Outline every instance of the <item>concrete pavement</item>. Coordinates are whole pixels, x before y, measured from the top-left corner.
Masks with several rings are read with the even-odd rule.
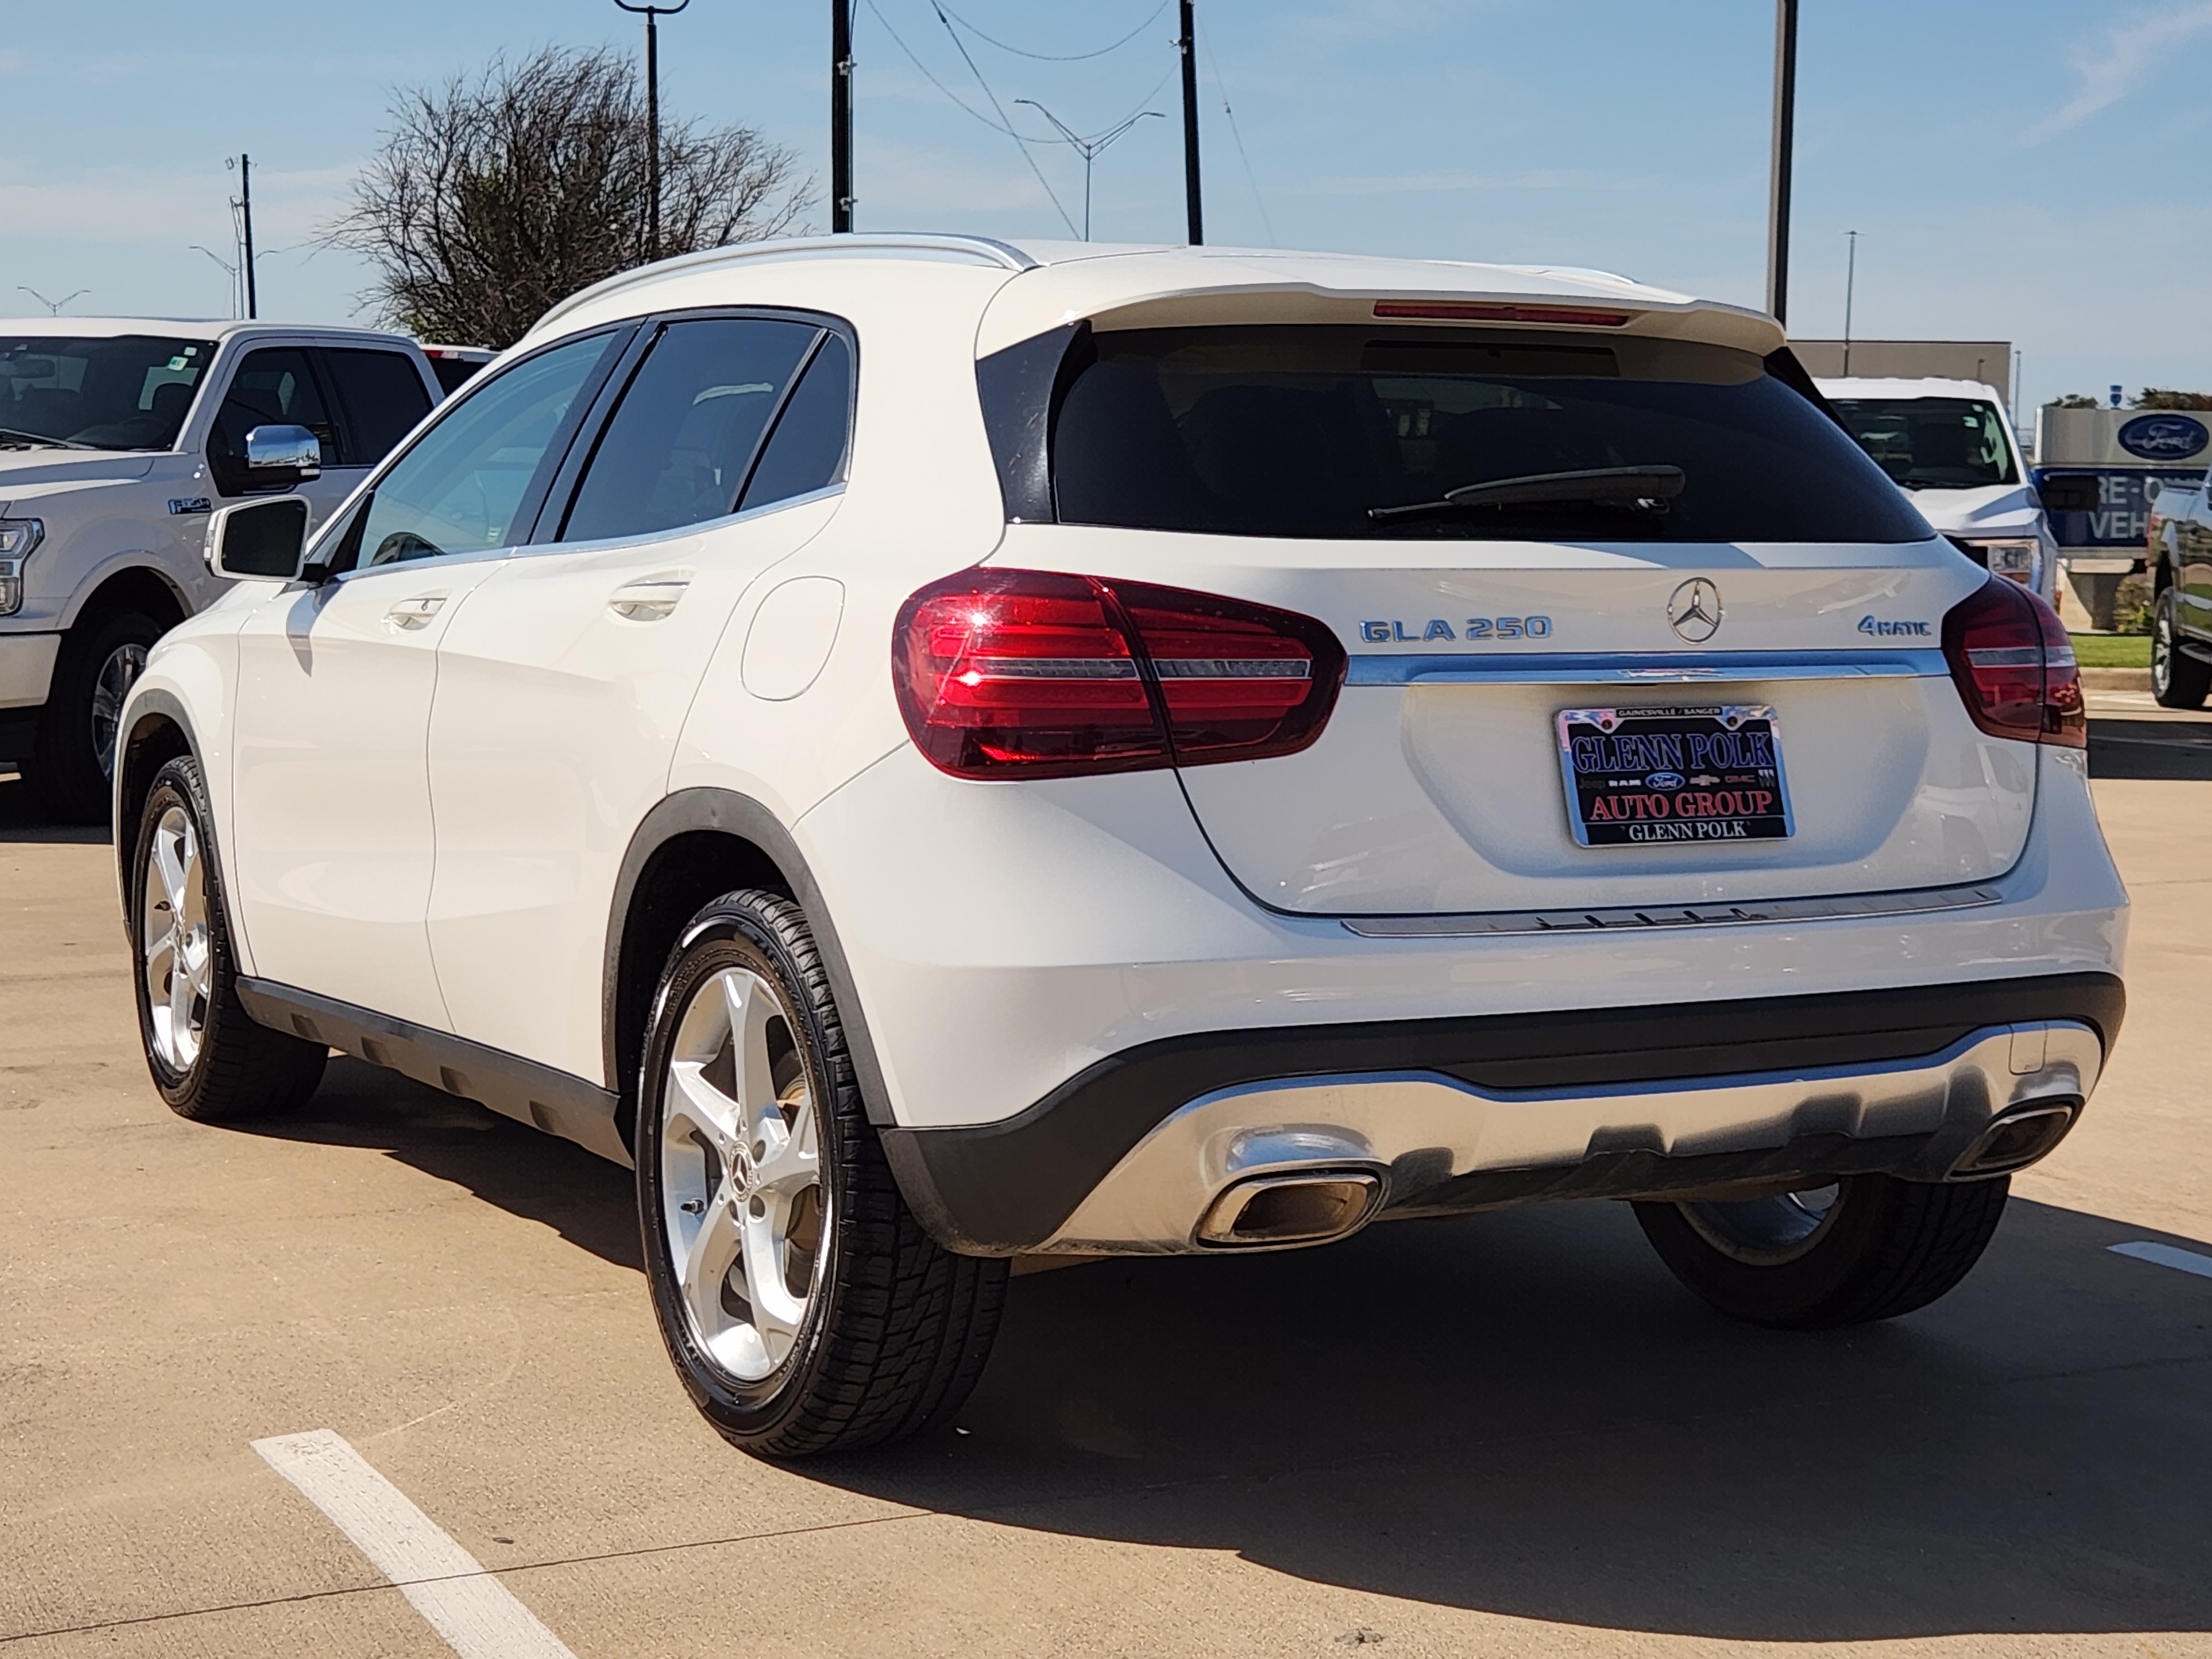
[[[1802,1644],[1919,1654],[2212,1654],[2212,1279],[2111,1254],[2110,1244],[2148,1239],[2212,1255],[2204,1036],[2212,1017],[2212,723],[2098,697],[2099,807],[2136,899],[2129,1030],[2084,1125],[2016,1194],[1984,1265],[1947,1301],[1892,1325],[1811,1338],[1755,1332],[1712,1317],[1663,1273],[1622,1206],[1587,1204],[1375,1230],[1341,1248],[1258,1258],[1103,1264],[1018,1279],[994,1363],[957,1428],[884,1455],[780,1469],[732,1452],[696,1418],[665,1363],[645,1302],[626,1178],[578,1149],[349,1060],[300,1116],[247,1129],[194,1126],[168,1114],[143,1077],[106,845],[25,825],[0,789],[0,1655],[451,1655],[429,1623],[248,1443],[333,1429],[580,1655],[913,1656],[1711,1653]]]

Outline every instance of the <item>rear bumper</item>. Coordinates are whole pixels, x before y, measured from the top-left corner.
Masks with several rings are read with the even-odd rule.
[[[1289,1170],[1348,1171],[1372,1182],[1375,1214],[1439,1213],[1548,1198],[1655,1196],[1725,1184],[1876,1171],[1930,1182],[1951,1177],[1996,1118],[2039,1103],[2081,1104],[2093,1090],[2125,1010],[2122,982],[2111,973],[2078,973],[1869,991],[1559,1012],[1206,1033],[1152,1042],[1094,1064],[1012,1120],[978,1127],[882,1131],[906,1196],[933,1234],[952,1248],[981,1254],[1197,1251],[1200,1222],[1230,1188]]]

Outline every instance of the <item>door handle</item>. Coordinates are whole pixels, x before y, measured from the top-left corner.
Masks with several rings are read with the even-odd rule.
[[[448,595],[442,592],[412,597],[397,603],[387,612],[384,619],[386,625],[397,630],[413,631],[427,626],[443,605]]]
[[[609,598],[607,607],[618,617],[640,623],[662,620],[672,613],[688,589],[689,577],[659,577],[627,583]]]

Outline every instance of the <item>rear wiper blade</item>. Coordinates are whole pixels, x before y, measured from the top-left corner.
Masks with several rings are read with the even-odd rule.
[[[1436,501],[1368,508],[1370,520],[1378,521],[1515,504],[1571,504],[1585,502],[1628,505],[1649,511],[1664,511],[1667,501],[1682,492],[1686,478],[1682,468],[1669,465],[1651,465],[1540,473],[1490,481],[1456,488]]]

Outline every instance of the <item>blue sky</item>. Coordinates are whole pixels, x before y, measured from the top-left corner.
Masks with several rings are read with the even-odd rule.
[[[1667,286],[1753,304],[1762,298],[1772,5],[1765,0],[1200,0],[1209,240],[1600,266]],[[1860,231],[1856,334],[2011,338],[2024,349],[2027,397],[2155,383],[2212,389],[2207,151],[2212,149],[2212,1],[1803,0],[1791,324],[1801,335],[1833,335],[1842,322],[1845,229]],[[356,320],[366,270],[312,243],[379,137],[392,92],[549,42],[638,49],[638,27],[608,0],[379,0],[375,5],[110,0],[36,7],[18,0],[0,37],[0,311],[40,310],[19,283],[88,312],[222,315],[229,279],[191,243],[230,254],[226,154],[253,155],[264,315]],[[1064,235],[1060,215],[1015,142],[961,109],[927,76],[988,115],[992,106],[951,34],[1025,131],[1049,131],[1014,98],[1035,97],[1085,134],[1146,106],[1170,118],[1142,121],[1097,164],[1093,232],[1101,239],[1180,239],[1182,221],[1172,9],[1156,0],[942,0],[973,30],[1034,53],[1084,53],[1135,31],[1126,47],[1077,63],[1026,58],[945,24],[927,0],[859,0],[859,184],[860,226]],[[696,0],[663,30],[664,98],[671,111],[758,125],[826,182],[827,16],[823,0]],[[1061,145],[1030,151],[1069,213],[1080,215],[1081,164]]]

